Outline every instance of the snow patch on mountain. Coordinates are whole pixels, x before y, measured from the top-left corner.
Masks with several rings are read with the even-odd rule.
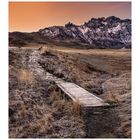
[[[112,48],[112,47],[116,48],[120,48],[124,47],[129,48],[131,47],[131,20],[128,19],[122,20],[119,18],[112,16],[113,17],[101,18],[93,18],[87,22],[82,25],[76,25],[72,23],[68,23],[64,26],[55,26],[39,30],[39,33],[44,36],[50,39],[56,39],[61,41],[72,40],[76,42],[78,41],[79,42],[84,43],[91,46],[95,47],[108,48]]]

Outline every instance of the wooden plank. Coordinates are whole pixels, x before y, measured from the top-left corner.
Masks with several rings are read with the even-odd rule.
[[[66,94],[75,102],[78,102],[81,106],[85,106],[89,107],[89,106],[93,107],[104,106],[108,106],[109,104],[104,102],[102,99],[96,96],[79,86],[73,83],[64,81],[62,79],[58,78],[53,75],[49,73],[46,73],[46,79],[50,80],[55,82],[58,87]]]
[[[75,102],[77,102],[82,106],[95,106],[93,107],[102,106],[106,106],[110,104],[105,103],[103,100],[89,92],[81,87],[75,84],[70,82],[66,82],[61,79],[56,77],[53,75],[49,73],[46,73],[46,79],[50,80],[55,82],[58,87],[66,94]]]
[[[96,96],[90,93],[81,87],[73,83],[68,82],[64,82],[60,81],[62,82],[56,82],[56,83],[61,90],[70,97],[71,97],[72,100],[79,103],[80,105],[85,106],[105,106],[110,104],[105,103],[103,100]]]
[[[105,106],[110,104],[105,103],[103,100],[92,94],[87,91],[81,87],[73,83],[68,82],[61,80],[63,79],[58,78],[53,75],[49,73],[44,71],[40,65],[39,65],[37,61],[38,61],[39,57],[39,53],[36,49],[35,51],[33,51],[29,57],[29,60],[28,65],[30,69],[35,73],[33,74],[36,74],[40,76],[46,76],[45,79],[48,80],[55,82],[58,87],[74,101],[79,103],[80,105],[85,106]],[[11,48],[9,49],[13,49],[15,48]],[[25,61],[24,58],[23,61]]]

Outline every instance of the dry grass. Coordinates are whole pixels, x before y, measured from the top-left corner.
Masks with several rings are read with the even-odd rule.
[[[75,116],[80,116],[80,105],[79,100],[73,101],[65,97],[63,93],[61,93],[61,90],[56,91],[55,89],[51,94],[49,100],[50,98],[50,100],[55,108],[56,106],[58,110],[62,110],[69,114],[73,114]]]
[[[29,128],[33,129],[31,130],[36,130],[38,133],[38,131],[41,132],[47,132],[47,129],[49,129],[49,127],[51,124],[53,120],[53,117],[51,113],[49,113],[45,115],[44,114],[43,118],[42,118],[38,120],[36,121],[38,122],[32,122],[29,124]]]
[[[20,69],[18,72],[18,80],[21,82],[28,83],[26,84],[31,84],[35,83],[35,78],[33,74],[30,70],[26,69]]]
[[[59,91],[56,91],[56,89],[54,89],[51,94],[50,97],[50,101],[54,102],[52,101],[58,101],[62,99],[61,95],[60,91],[61,93],[60,89]]]
[[[130,127],[128,123],[128,125],[126,124],[123,128],[124,133],[125,133],[128,138],[131,138],[131,125]]]
[[[39,77],[36,73],[32,73],[32,69],[24,69],[29,65],[25,66],[28,64],[28,56],[30,55],[30,51],[25,51],[24,55],[27,61],[27,63],[25,62],[25,65],[22,65],[18,68],[17,69],[17,73],[16,71],[13,79],[13,70],[12,72],[10,68],[10,73],[12,73],[10,76],[10,83],[11,81],[10,88],[10,110],[12,115],[8,118],[10,118],[9,134],[10,138],[37,138],[64,137],[81,137],[85,136],[84,127],[84,123],[81,118],[74,115],[72,108],[72,101],[67,98],[68,97],[63,96],[64,94],[56,88],[54,83],[47,80],[42,76]],[[53,53],[48,53],[48,58],[53,58]],[[15,94],[15,90],[18,90],[16,89],[20,90],[21,94]],[[14,83],[16,79],[17,83],[13,85],[12,81]],[[17,58],[19,65],[21,61]],[[30,84],[30,83],[34,85],[30,85]],[[24,50],[20,50],[23,51],[24,53]],[[34,84],[35,81],[35,86]]]
[[[26,115],[28,111],[25,105],[22,105],[21,108],[20,112],[22,116],[25,116]]]
[[[72,108],[74,115],[79,116],[80,116],[80,105],[79,100],[77,100],[73,102],[72,107]]]
[[[125,75],[123,69],[130,71],[129,67],[130,63],[129,64],[130,51],[127,52],[119,50],[85,50],[81,51],[77,50],[73,50],[73,53],[71,50],[66,52],[62,50],[61,52],[56,52],[57,56],[54,52],[54,48],[52,49],[43,47],[42,50],[40,49],[43,53],[47,53],[47,61],[42,61],[48,63],[44,66],[48,67],[46,70],[52,70],[59,74],[63,74],[67,80],[69,80],[83,87],[87,87],[88,85],[88,90],[91,89],[91,92],[95,90],[95,88],[100,86],[100,80],[102,80],[103,94],[104,99],[109,103],[113,105],[117,105],[116,110],[119,105],[122,99],[123,104],[127,100],[125,96],[121,97],[123,95],[131,89],[130,72]],[[44,99],[42,109],[36,107],[28,106],[24,106],[20,108],[21,114],[22,117],[17,120],[21,121],[25,119],[31,113],[32,117],[36,116],[39,117],[32,120],[32,122],[29,122],[29,131],[34,135],[39,136],[39,134],[49,134],[49,128],[55,128],[55,122],[57,122],[57,127],[61,126],[60,131],[64,125],[64,130],[60,133],[62,134],[65,129],[65,124],[70,123],[72,117],[74,123],[73,128],[77,128],[81,124],[76,122],[80,117],[80,105],[78,100],[74,102],[64,97],[62,93],[53,85],[51,89],[47,88],[48,95],[44,97],[44,95],[41,99],[38,95],[37,103],[34,99],[30,101],[35,101],[35,103],[42,105],[42,99]],[[32,84],[38,80],[37,78],[35,79],[31,71],[27,69],[20,69],[17,73],[19,82],[24,82],[28,84]],[[102,73],[102,70],[106,71],[114,74],[116,70],[123,74],[122,77],[118,77],[118,75],[112,79],[112,75]],[[125,133],[129,136],[131,132],[131,128],[124,125],[121,131]],[[127,115],[125,110],[124,109],[125,106],[120,105],[120,108],[124,110],[123,112],[119,110],[121,115]],[[39,114],[40,109],[43,113],[41,118]],[[46,86],[42,85],[45,90],[46,95]],[[24,135],[30,137],[27,133]],[[68,122],[65,123],[66,117]],[[46,110],[47,106],[50,110]],[[24,87],[24,84],[19,85]],[[28,133],[27,129],[24,130]],[[92,86],[96,84],[96,87]],[[27,88],[25,85],[25,91]],[[32,88],[29,85],[28,88]],[[26,95],[22,100],[25,98],[26,100]],[[30,113],[30,107],[32,111]],[[55,57],[50,57],[54,55]],[[111,135],[107,137],[112,137]],[[111,78],[109,81],[108,78]],[[16,128],[15,131],[19,128]],[[75,122],[77,123],[75,126]],[[57,130],[53,130],[52,132]],[[44,83],[44,81],[41,82]],[[40,84],[40,79],[39,82]],[[129,111],[129,106],[128,109]],[[18,135],[14,136],[15,137]]]
[[[118,50],[112,49],[103,49],[105,50],[99,49],[87,49],[89,50],[81,49],[71,48],[57,47],[59,46],[55,47],[54,45],[53,49],[52,48],[48,46],[44,46],[44,48],[49,48],[51,50],[57,50],[57,51],[67,53],[74,54],[78,53],[76,54],[80,53],[81,54],[91,55],[104,56],[108,56],[115,57],[113,56],[118,57],[125,57],[123,56],[127,57],[131,55],[131,53],[130,55],[131,51],[130,49],[124,50],[119,49],[121,50],[116,49]]]
[[[42,54],[46,52],[47,51],[48,53],[49,49],[46,45],[46,47],[42,46],[40,52]]]
[[[56,50],[49,47],[44,45],[45,46],[41,46],[39,49],[41,54],[54,52]]]
[[[111,93],[108,93],[106,101],[107,103],[114,104],[119,103],[120,100],[119,95],[114,94],[110,92]]]

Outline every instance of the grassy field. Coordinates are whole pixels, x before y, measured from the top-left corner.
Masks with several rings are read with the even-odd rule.
[[[52,73],[56,75],[66,79],[66,80],[74,82],[79,85],[86,89],[92,93],[102,98],[108,102],[112,104],[116,104],[118,105],[115,109],[120,120],[120,125],[116,130],[117,134],[118,133],[124,137],[131,137],[131,50],[129,49],[120,49],[116,50],[112,49],[87,49],[89,50],[81,49],[66,48],[60,47],[59,48],[53,47],[54,48],[46,47],[48,48],[44,48],[44,52],[50,52],[55,55],[57,56],[57,58],[53,58],[50,62],[47,58],[48,61],[45,66],[46,70],[51,70]],[[45,54],[44,57],[45,59]]]
[[[54,46],[42,46],[29,46],[25,48],[20,48],[10,47],[9,64],[9,80],[10,86],[9,95],[10,120],[9,124],[10,130],[10,137],[42,137],[40,138],[47,137],[67,137],[94,137],[98,138],[103,137],[112,137],[116,138],[119,137],[126,138],[131,137],[131,50],[127,49],[79,49],[69,48]],[[72,82],[84,88],[93,94],[103,99],[110,104],[116,107],[112,109],[116,112],[115,114],[118,118],[119,122],[114,117],[114,122],[111,122],[113,127],[113,124],[119,123],[120,124],[113,128],[109,134],[108,132],[104,133],[101,128],[99,133],[93,136],[92,133],[96,127],[92,124],[88,123],[89,121],[94,122],[94,118],[91,114],[90,118],[86,117],[86,121],[80,117],[75,116],[72,112],[71,108],[77,108],[75,104],[73,105],[70,101],[65,101],[56,95],[57,91],[52,90],[53,84],[45,80],[45,76],[42,72],[38,77],[32,70],[32,65],[29,61],[29,57],[33,51],[39,49],[38,60],[36,60],[43,70],[52,74],[66,81]],[[68,124],[71,131],[66,130]],[[24,133],[22,131],[25,127],[26,129]],[[46,126],[42,125],[46,122]],[[30,121],[32,117],[33,122]],[[85,128],[87,129],[85,132]]]
[[[100,71],[104,71],[106,72],[113,73],[123,71],[130,71],[131,69],[131,50],[129,49],[76,49],[72,48],[58,47],[48,47],[44,46],[44,50],[68,54],[68,55],[72,55],[81,61],[83,61],[96,69]]]

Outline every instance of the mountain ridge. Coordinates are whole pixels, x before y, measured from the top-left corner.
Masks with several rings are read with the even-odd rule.
[[[31,42],[37,43],[40,44],[46,44],[50,42],[54,42],[57,44],[64,42],[68,44],[73,42],[74,43],[80,44],[91,47],[92,48],[131,48],[131,20],[129,19],[121,19],[117,17],[113,16],[112,16],[105,18],[106,17],[96,18],[92,18],[87,22],[81,25],[76,25],[70,22],[69,22],[63,26],[53,26],[38,30],[37,32],[28,33],[24,33],[18,32],[9,33],[9,44],[18,44],[25,45]]]

